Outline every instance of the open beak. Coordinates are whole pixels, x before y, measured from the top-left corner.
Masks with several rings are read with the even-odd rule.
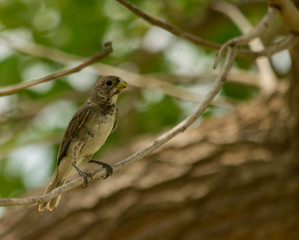
[[[118,90],[121,90],[127,87],[128,86],[127,82],[123,81],[125,80],[120,79],[120,82],[114,87]]]

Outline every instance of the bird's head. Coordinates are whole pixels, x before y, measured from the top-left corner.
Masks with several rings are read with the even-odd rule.
[[[100,78],[93,88],[91,90],[90,99],[91,101],[96,103],[107,102],[115,103],[116,100],[118,95],[122,89],[126,88],[128,85],[126,82],[119,77],[115,76],[105,76],[101,78]]]

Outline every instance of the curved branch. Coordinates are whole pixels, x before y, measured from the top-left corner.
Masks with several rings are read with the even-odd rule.
[[[222,87],[232,66],[234,59],[236,55],[236,51],[235,47],[229,47],[224,64],[219,74],[211,88],[208,92],[204,97],[200,103],[195,109],[193,113],[184,120],[169,131],[154,140],[148,145],[143,149],[137,152],[125,159],[117,163],[113,167],[113,171],[117,172],[139,160],[140,160],[151,153],[165,143],[180,133],[184,132],[188,127],[196,121],[207,108],[211,103]],[[0,206],[26,205],[45,202],[57,196],[81,185],[85,180],[81,177],[80,177],[58,188],[47,194],[42,195],[37,197],[23,198],[6,198],[0,199]],[[91,172],[92,180],[96,179],[100,177],[104,177],[106,174],[104,169],[100,169]]]
[[[218,1],[213,4],[213,8],[218,11],[229,17],[236,25],[242,32],[244,34],[251,32],[253,28],[250,23],[239,9],[234,5],[230,3],[222,1]],[[275,74],[271,66],[269,58],[263,58],[261,59],[257,59],[256,62],[259,71],[260,79],[258,83],[263,93],[267,95],[272,93],[275,91],[277,84],[277,79]],[[256,38],[255,40],[248,43],[251,50],[256,51],[262,50],[264,47],[262,42],[260,38]]]
[[[129,2],[125,0],[115,0],[117,1],[124,6],[130,10],[135,14],[140,17],[152,24],[168,31],[172,33],[177,36],[181,37],[190,41],[198,45],[203,46],[207,48],[215,50],[219,48],[220,46],[219,44],[211,42],[196,36],[190,33],[184,31],[170,24],[159,19],[153,17],[149,15],[134,5]]]
[[[138,16],[142,18],[151,24],[159,27],[177,36],[187,40],[197,45],[214,50],[217,50],[221,48],[221,45],[202,39],[192,34],[159,19],[153,17],[146,13],[129,2],[125,0],[115,0],[117,1]],[[292,37],[286,41],[282,41],[278,44],[275,44],[275,47],[271,46],[267,48],[262,51],[252,51],[241,49],[237,49],[237,55],[241,57],[248,57],[254,59],[263,56],[269,56],[284,49],[288,47],[289,43],[289,40],[294,41],[296,40]]]
[[[0,96],[10,95],[25,89],[29,88],[38,84],[46,82],[60,78],[79,71],[85,68],[98,60],[103,58],[107,56],[111,53],[113,52],[112,45],[110,42],[104,44],[104,50],[95,54],[95,55],[82,62],[82,63],[76,66],[69,69],[63,70],[49,75],[32,81],[13,85],[0,89]]]
[[[169,83],[150,76],[140,75],[136,73],[123,69],[113,66],[101,63],[96,63],[86,70],[98,75],[116,75],[122,77],[123,79],[127,79],[128,83],[133,86],[146,88],[157,91],[160,91],[168,95],[190,101],[196,102],[200,102],[201,96],[195,93],[186,87]],[[47,59],[64,64],[71,64],[82,61],[80,57],[64,52],[60,50],[35,43],[31,42],[23,41],[14,41],[8,38],[8,43],[14,48],[18,51],[35,56]]]
[[[220,59],[220,58],[229,46],[233,45],[239,47],[247,44],[254,39],[260,36],[271,24],[276,19],[279,14],[279,12],[276,8],[272,7],[269,7],[267,13],[263,18],[258,24],[258,25],[249,32],[239,37],[238,37],[231,39],[224,44],[222,46],[219,50],[217,54],[216,60],[214,66],[214,68],[216,68]]]

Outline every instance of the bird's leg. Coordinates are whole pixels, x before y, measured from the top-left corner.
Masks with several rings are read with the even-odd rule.
[[[92,177],[89,173],[81,171],[78,167],[74,161],[72,164],[72,165],[76,170],[78,172],[79,176],[83,177],[84,179],[85,186],[84,184],[82,184],[82,188],[86,188],[88,184],[88,178],[89,176],[91,180],[92,178]]]
[[[94,163],[102,166],[102,168],[105,168],[106,172],[106,176],[103,178],[105,179],[113,174],[113,170],[112,166],[111,166],[108,164],[107,163],[95,160],[90,160],[87,162],[92,163]]]
[[[85,172],[84,172],[81,170],[79,168],[76,163],[77,158],[79,150],[80,149],[82,144],[80,144],[76,145],[73,149],[73,157],[72,166],[75,168],[79,175],[80,176],[84,178],[84,182],[85,184],[86,185],[82,184],[82,188],[86,188],[88,184],[88,178],[89,176],[91,180],[92,178],[92,177],[89,173]]]

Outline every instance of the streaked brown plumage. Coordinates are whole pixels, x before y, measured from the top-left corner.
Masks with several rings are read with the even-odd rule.
[[[80,107],[71,120],[66,129],[57,157],[57,168],[47,188],[45,193],[49,192],[65,183],[69,174],[74,167],[80,176],[84,177],[86,186],[87,186],[87,178],[89,174],[82,171],[77,167],[84,159],[87,161],[100,164],[107,169],[107,176],[112,175],[112,168],[108,165],[104,163],[95,161],[91,159],[93,155],[105,142],[110,133],[116,129],[118,122],[118,111],[115,104],[118,96],[120,92],[123,88],[127,87],[127,83],[118,77],[114,76],[105,76],[99,80],[91,90],[89,99]],[[58,205],[61,195],[47,202],[39,204],[38,210],[42,211],[45,209],[52,211]]]

